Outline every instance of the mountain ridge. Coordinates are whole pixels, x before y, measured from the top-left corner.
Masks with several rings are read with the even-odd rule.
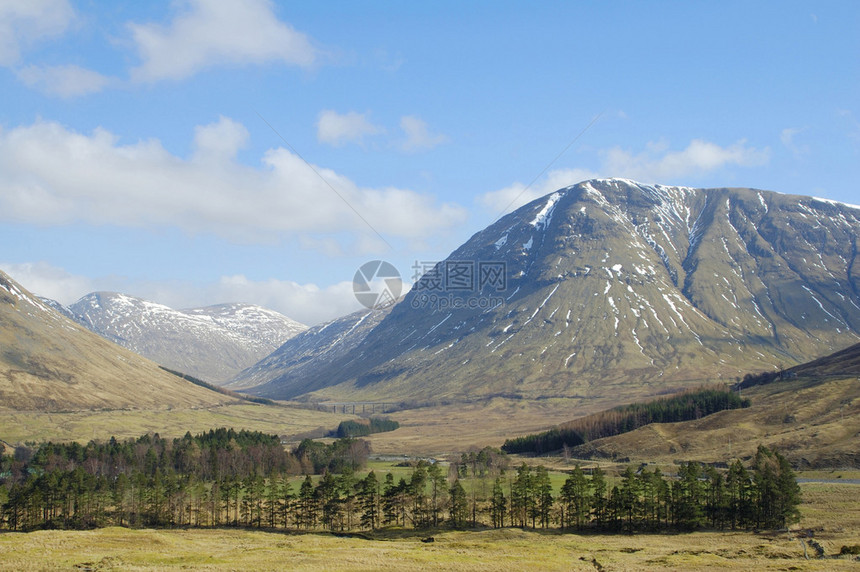
[[[601,179],[571,185],[529,203],[478,232],[435,268],[443,279],[450,263],[504,262],[506,286],[501,292],[489,282],[464,291],[445,290],[448,308],[431,306],[432,296],[419,283],[346,357],[321,367],[300,385],[276,378],[248,391],[269,397],[304,397],[315,399],[422,399],[513,394],[529,398],[617,393],[620,399],[678,382],[730,379],[748,372],[801,362],[860,340],[860,269],[855,264],[860,212],[848,206],[806,197],[745,188],[699,189],[642,184],[623,179]],[[504,299],[493,307],[468,309],[468,300]]]
[[[81,324],[101,336],[165,366],[217,384],[223,384],[243,369],[263,358],[292,336],[303,331],[307,327],[277,312],[249,304],[224,304],[184,310],[176,310],[165,305],[116,292],[92,292],[66,308],[56,303],[51,304],[55,309],[64,310]]]

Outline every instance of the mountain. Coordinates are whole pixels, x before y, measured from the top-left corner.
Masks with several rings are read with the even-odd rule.
[[[103,339],[58,312],[0,272],[0,409],[19,411],[31,410],[52,411],[135,408],[205,407],[232,402],[236,400],[192,384],[162,370],[155,363]]]
[[[248,388],[269,383],[272,388],[290,387],[290,394],[297,395],[322,387],[314,374],[315,369],[337,363],[361,343],[370,331],[380,323],[390,310],[390,306],[382,309],[360,311],[309,329],[290,339],[270,355],[251,367],[243,371],[226,386],[232,389]],[[264,397],[268,392],[262,389],[259,394]],[[342,363],[344,367],[350,367],[350,361]],[[275,389],[274,394],[282,393]]]
[[[68,308],[61,303],[55,300],[41,296],[37,296],[37,298],[41,303],[68,318],[74,321],[79,321],[78,317]]]
[[[797,364],[860,341],[860,267],[856,263],[860,217],[859,209],[819,199],[743,188],[700,189],[647,185],[621,179],[602,179],[572,185],[527,204],[478,233],[427,274],[353,350],[331,362],[308,369],[301,386],[274,380],[249,391],[270,396],[295,397],[313,387],[310,397],[364,400],[466,400],[500,396],[532,399],[554,397],[613,397],[620,402],[675,386],[739,377],[745,373]]]
[[[291,337],[305,330],[305,326],[278,313],[258,306],[242,304],[225,304],[187,310],[175,310],[167,306],[118,293],[97,292],[86,295],[68,308],[78,321],[92,331],[124,347],[165,366],[213,383],[224,383],[245,368],[265,357]]]

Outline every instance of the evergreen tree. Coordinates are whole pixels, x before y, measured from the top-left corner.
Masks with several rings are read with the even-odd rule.
[[[439,527],[441,508],[447,488],[446,483],[446,479],[438,463],[433,463],[428,466],[427,471],[429,481],[431,489],[430,497],[432,520],[433,527]]]
[[[372,471],[358,483],[358,501],[361,511],[360,523],[362,527],[374,530],[379,524],[379,483],[374,471]]]
[[[383,511],[383,525],[398,524],[399,508],[397,502],[398,488],[395,484],[393,475],[389,471],[386,475],[383,487],[382,497]]]
[[[622,523],[622,527],[626,527],[628,532],[632,532],[638,524],[640,514],[640,480],[634,472],[632,467],[628,466],[622,475],[622,483],[619,493],[619,500],[620,516]]]
[[[318,518],[317,501],[314,484],[309,474],[307,475],[301,485],[298,500],[298,509],[296,515],[298,528],[310,529],[316,526],[317,516]]]
[[[781,455],[759,445],[753,464],[753,470],[755,521],[757,528],[784,528],[787,524],[795,522],[799,517],[798,507],[800,500],[800,492],[794,473],[786,459]]]
[[[413,471],[408,487],[408,494],[411,501],[411,505],[412,523],[415,528],[424,528],[428,526],[427,496],[426,492],[428,477],[426,466],[421,462]]]
[[[502,476],[498,476],[495,480],[492,491],[491,504],[491,512],[492,524],[494,528],[500,528],[504,526],[505,518],[507,510],[507,500],[504,493],[503,480]]]
[[[591,487],[593,491],[592,509],[595,523],[598,528],[602,528],[606,526],[607,522],[608,497],[607,494],[607,484],[605,478],[605,472],[597,465],[592,471],[591,482]]]
[[[458,479],[454,481],[449,491],[450,499],[450,513],[449,518],[453,527],[458,528],[462,527],[467,523],[469,513],[468,500],[465,490]]]
[[[562,527],[569,528],[575,526],[579,531],[583,528],[587,520],[591,505],[591,498],[590,485],[579,465],[576,466],[562,487],[560,497],[563,509]]]
[[[517,475],[512,485],[511,500],[511,508],[512,520],[520,527],[525,528],[534,511],[535,504],[533,478],[531,472],[531,468],[525,463],[522,464],[517,471]]]
[[[544,466],[538,466],[535,473],[534,482],[534,494],[535,498],[534,507],[534,512],[532,515],[532,526],[535,527],[535,517],[539,521],[542,528],[547,528],[550,524],[551,513],[553,504],[552,487],[548,471]]]

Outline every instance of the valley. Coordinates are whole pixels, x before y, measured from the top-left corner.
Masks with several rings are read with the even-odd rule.
[[[527,204],[473,237],[414,286],[396,305],[351,314],[309,329],[261,308],[230,304],[182,312],[121,294],[95,293],[68,308],[37,296],[0,274],[0,335],[3,339],[0,430],[10,474],[37,475],[19,464],[48,440],[99,448],[108,440],[183,439],[218,428],[256,431],[292,454],[288,472],[197,481],[196,488],[163,489],[171,503],[187,503],[187,509],[163,511],[157,501],[161,473],[132,472],[140,499],[121,491],[93,493],[102,513],[79,509],[98,531],[32,531],[0,560],[0,569],[38,560],[28,542],[67,547],[64,557],[46,550],[59,563],[98,567],[202,567],[269,566],[273,547],[304,554],[297,567],[324,569],[328,550],[356,552],[334,566],[371,567],[375,557],[398,569],[420,568],[431,563],[473,569],[477,559],[491,569],[515,568],[533,545],[541,546],[541,568],[698,568],[740,566],[769,569],[800,562],[825,569],[851,564],[851,557],[806,561],[800,539],[810,529],[832,557],[859,530],[850,479],[840,483],[832,471],[860,466],[856,445],[860,430],[860,316],[850,238],[860,227],[856,212],[837,205],[747,189],[688,189],[610,179],[583,182]],[[649,472],[659,468],[664,490],[693,485],[683,475],[700,469],[710,491],[720,491],[728,463],[758,459],[762,447],[819,480],[802,483],[801,520],[782,532],[735,532],[695,514],[688,522],[675,496],[661,497],[666,525],[650,526],[644,508],[612,515],[615,533],[607,535],[600,519],[585,535],[558,532],[565,519],[564,484],[578,465],[607,470],[613,506],[620,507],[637,466],[635,502],[648,503]],[[539,432],[626,404],[657,399],[696,388],[738,391],[750,405],[672,423],[654,423],[535,456],[515,454],[476,480],[475,458],[493,458],[505,440]],[[362,462],[350,470],[317,468],[317,456],[328,447],[372,456],[372,470],[397,475],[401,517],[358,525],[360,484],[370,478]],[[492,284],[448,296],[499,298],[496,307],[443,309],[427,305],[423,282],[453,266],[491,260],[504,270],[502,298]],[[492,478],[503,484],[497,496],[514,511],[516,478],[525,466],[546,480],[551,507],[536,530],[534,520],[491,530]],[[279,511],[302,514],[311,506],[288,491],[315,487],[313,509],[340,519],[292,525],[285,515],[281,530],[260,531],[261,492],[275,490],[289,482]],[[383,416],[398,423],[350,444],[331,438],[338,423],[370,416],[364,403],[385,404]],[[442,524],[429,525],[422,507],[432,486],[419,475],[432,469],[442,487]],[[216,529],[172,532],[159,527],[189,524],[210,513]],[[242,542],[255,556],[216,548],[219,542]],[[111,527],[127,513],[136,519],[132,530]],[[76,529],[78,504],[60,510]],[[109,548],[124,538],[136,544],[134,551]],[[18,529],[17,509],[7,513],[5,526]],[[22,522],[41,522],[20,505]],[[845,513],[833,522],[823,516],[837,507]],[[230,452],[211,453],[226,468]],[[667,532],[690,529],[675,542]],[[24,490],[10,488],[9,504]],[[471,525],[464,512],[469,501],[473,509]],[[21,533],[0,534],[0,543]],[[618,535],[628,525],[636,535]]]
[[[0,0],[0,327],[0,571],[577,570],[592,572],[857,570],[860,565],[860,46],[860,2],[590,2],[322,2],[275,0]]]

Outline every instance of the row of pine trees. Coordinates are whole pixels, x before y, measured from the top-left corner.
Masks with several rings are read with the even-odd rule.
[[[122,472],[105,464],[105,451],[122,451],[124,445],[113,442],[103,449],[91,448],[92,457],[70,445],[40,449],[25,470],[6,476],[0,490],[0,527],[15,530],[47,528],[90,528],[110,525],[131,526],[236,526],[341,531],[371,530],[391,526],[421,529],[441,527],[560,527],[567,530],[638,531],[689,530],[701,527],[743,529],[782,528],[798,518],[799,490],[792,470],[783,456],[760,447],[749,468],[737,460],[725,472],[696,463],[681,464],[677,476],[631,467],[618,477],[609,478],[597,466],[587,474],[577,466],[556,492],[548,469],[524,464],[512,471],[503,453],[489,449],[463,456],[445,472],[440,464],[422,461],[412,468],[410,476],[397,479],[390,472],[380,479],[373,470],[361,478],[356,473],[362,461],[352,462],[356,442],[329,445],[304,443],[292,456],[301,455],[307,467],[319,463],[323,476],[296,478],[276,462],[239,466],[220,459],[220,450],[260,455],[260,444],[275,445],[264,435],[246,434],[241,437],[209,433],[200,440],[212,463],[188,463],[182,453],[196,439],[190,436],[165,448],[165,441],[149,438],[150,450],[131,447],[132,461]],[[329,455],[340,450],[341,462],[332,463]],[[64,459],[70,452],[77,460]],[[212,475],[219,466],[225,470]]]
[[[652,423],[671,423],[698,419],[720,411],[748,407],[751,402],[730,391],[719,388],[701,388],[645,402],[637,402],[620,406],[580,418],[543,432],[507,439],[502,447],[504,451],[515,454],[520,453],[541,455],[559,451],[566,447],[574,447],[587,442],[628,432]]]

